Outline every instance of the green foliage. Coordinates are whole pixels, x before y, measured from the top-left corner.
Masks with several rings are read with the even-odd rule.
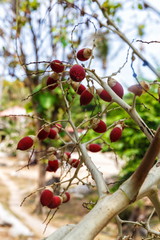
[[[53,94],[52,96],[52,94],[48,92],[44,92],[43,94],[39,94],[39,102],[41,107],[46,110],[49,110],[55,102],[56,100],[54,96]]]
[[[24,0],[22,1],[21,2],[21,6],[20,6],[22,11],[25,12],[29,12],[36,11],[40,5],[40,3],[36,0]]]
[[[1,103],[1,108],[0,110],[3,110],[16,105],[23,106],[24,106],[24,102],[20,101],[21,100],[23,99],[26,94],[28,94],[28,91],[26,87],[25,89],[24,83],[18,80],[12,81],[12,82],[5,80],[3,82],[3,89]],[[18,96],[19,98],[16,97]]]
[[[67,0],[68,3],[74,3],[74,0]]]
[[[122,4],[121,3],[117,3],[109,0],[106,0],[102,5],[102,6],[109,15],[113,15],[113,17],[116,13],[118,9],[122,7]]]
[[[46,118],[46,120],[51,120],[49,121],[57,120],[59,119],[58,115],[59,109],[63,108],[63,100],[62,102],[63,97],[61,93],[61,91],[58,87],[51,91],[50,90],[40,91],[39,90],[43,88],[41,87],[45,87],[41,84],[39,84],[34,90],[34,92],[38,92],[34,95],[33,96],[33,101],[36,105],[36,110],[41,117]],[[31,110],[31,105],[28,105],[28,110]],[[55,118],[55,114],[57,118],[56,120]],[[62,104],[59,104],[60,103]]]
[[[138,25],[137,31],[138,29],[138,34],[139,36],[143,36],[144,34],[145,25],[143,24],[139,24],[141,25]]]
[[[51,29],[53,30],[52,31],[54,35],[53,43],[56,44],[61,43],[63,48],[65,48],[69,43],[68,35],[67,32],[67,28],[65,27],[61,27],[63,28],[59,29],[55,27]],[[71,23],[69,22],[69,20],[67,24]],[[65,19],[64,20],[65,22]]]
[[[140,3],[138,3],[138,9],[142,10],[143,9],[143,5]]]

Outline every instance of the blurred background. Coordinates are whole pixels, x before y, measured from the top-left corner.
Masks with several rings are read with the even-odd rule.
[[[136,57],[133,62],[132,53],[126,44],[114,33],[100,25],[100,21],[105,24],[106,20],[95,2],[88,0],[63,1],[45,0],[0,0],[0,7],[0,139],[0,236],[6,240],[41,239],[67,223],[77,223],[89,210],[97,200],[96,189],[83,184],[74,184],[69,190],[71,194],[71,201],[60,208],[43,233],[50,218],[44,223],[48,210],[39,205],[39,195],[35,190],[53,182],[59,181],[60,171],[53,174],[45,172],[46,163],[38,160],[42,157],[40,153],[45,151],[50,143],[47,139],[38,145],[39,150],[31,158],[32,165],[28,168],[24,167],[30,158],[31,152],[21,152],[16,150],[17,143],[23,136],[34,135],[45,121],[50,122],[63,119],[66,113],[60,89],[56,88],[53,92],[43,91],[30,97],[30,95],[44,87],[50,72],[47,66],[54,59],[59,59],[72,64],[74,60],[74,52],[84,47],[91,47],[96,46],[93,50],[94,58],[91,64],[91,68],[95,68],[97,73],[101,76],[108,76],[117,71],[115,78],[123,85],[125,92],[124,99],[131,105],[134,97],[126,88],[137,83],[132,73],[137,74],[139,80],[150,82],[156,80],[156,76]],[[118,143],[110,143],[109,136],[109,131],[105,134],[102,143],[102,153],[90,153],[94,162],[103,174],[112,191],[116,190],[123,181],[130,176],[139,164],[149,144],[147,139],[125,112],[113,104],[109,112],[102,117],[108,126],[121,119],[125,119],[125,129],[122,137]],[[159,72],[160,63],[160,34],[159,30],[160,20],[160,5],[158,0],[150,1],[135,1],[108,0],[100,2],[105,8],[110,17],[133,44]],[[159,102],[154,99],[158,97],[156,85],[152,85],[150,91],[155,98],[150,95],[145,95],[137,100],[137,109],[140,115],[151,129],[156,129],[159,123],[160,118],[159,114],[160,110]],[[79,107],[79,99],[75,98],[72,107],[72,117],[78,125],[86,116],[103,110],[107,106],[104,101],[98,100],[85,107]],[[122,215],[122,219],[137,221],[145,221],[151,212],[151,204],[146,198],[128,208]],[[115,221],[113,220],[96,239],[103,240],[115,239],[117,235]],[[124,235],[133,234],[134,239],[142,239],[146,233],[143,229],[124,225]],[[80,177],[87,183],[91,180],[84,166],[80,172]],[[160,227],[156,213],[151,221],[156,230]],[[89,131],[85,139],[86,141],[98,135]],[[52,141],[54,148],[62,145],[62,141]],[[61,135],[67,142],[67,137],[62,131]],[[30,195],[22,206],[20,206],[26,196]],[[70,92],[68,97],[72,97],[74,92]],[[67,130],[72,134],[72,129]],[[121,71],[117,72],[122,67]]]

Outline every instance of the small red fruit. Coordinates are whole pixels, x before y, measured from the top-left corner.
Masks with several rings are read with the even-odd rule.
[[[50,132],[50,127],[49,126],[45,126],[41,129],[40,129],[37,136],[39,140],[43,140],[47,138]]]
[[[136,84],[129,87],[128,90],[133,93],[137,96],[140,96],[145,93],[150,89],[150,85],[146,82],[145,81],[141,81],[140,84]]]
[[[53,60],[50,64],[51,69],[55,72],[58,73],[60,73],[64,71],[64,66],[62,62],[58,60]]]
[[[108,84],[115,93],[121,98],[123,97],[124,93],[124,92],[123,88],[119,82],[112,78],[109,78],[108,80]]]
[[[96,118],[92,120],[92,125],[91,125],[94,131],[99,133],[103,133],[106,132],[107,128],[107,127],[104,121],[101,120],[97,118]]]
[[[112,99],[108,92],[104,89],[102,88],[97,89],[96,91],[100,98],[107,102],[111,102]]]
[[[137,84],[130,86],[128,89],[129,91],[133,93],[137,96],[141,96],[143,91],[142,87],[138,84]]]
[[[70,76],[72,80],[78,82],[82,81],[85,77],[86,74],[84,68],[80,65],[76,64],[72,66],[70,70]]]
[[[119,123],[117,126],[113,128],[110,134],[110,138],[111,142],[115,142],[119,140],[121,138],[123,129],[121,125]]]
[[[30,149],[33,145],[34,144],[35,136],[27,136],[23,138],[18,142],[17,147],[18,150],[22,150],[22,151]]]
[[[110,78],[109,77],[108,84],[115,93],[121,98],[123,97],[124,92],[123,88],[120,83],[115,80],[116,79]],[[112,101],[112,97],[110,95],[105,89],[101,88],[97,89],[96,91],[100,98],[107,102],[111,102]]]
[[[87,150],[88,150],[92,152],[98,152],[102,149],[100,145],[98,144],[90,144],[87,146]]]
[[[48,165],[46,169],[46,171],[52,172],[56,172],[58,170],[59,166],[59,162],[56,158],[56,160],[50,160],[48,161]]]
[[[80,50],[77,52],[77,57],[80,61],[84,61],[88,60],[91,56],[92,54],[92,50],[88,48],[84,48]]]
[[[59,85],[57,84],[56,84],[59,79],[59,75],[57,73],[53,73],[52,75],[48,77],[46,85],[48,86],[54,84],[53,86],[48,87],[49,90],[53,90],[54,89]]]
[[[68,162],[72,167],[77,168],[79,166],[80,162],[80,160],[78,159],[70,159]]]
[[[49,191],[51,190],[46,189],[43,191],[42,192],[40,196],[40,201],[43,206],[47,206],[51,203],[53,196],[53,192]]]
[[[69,152],[64,152],[63,158],[65,158],[63,159],[67,161],[71,156],[71,153]]]
[[[69,201],[70,199],[70,193],[69,192],[65,192],[62,196],[62,202],[65,203]]]
[[[87,89],[85,90],[84,90],[80,96],[80,105],[86,105],[90,103],[93,98],[94,97],[92,93],[94,91],[91,89]]]
[[[81,95],[84,90],[86,90],[86,87],[82,84],[80,84],[76,82],[72,82],[71,84],[73,88],[77,94]]]
[[[53,139],[55,139],[57,135],[57,130],[56,132],[55,128],[51,128],[49,133],[48,138]]]
[[[46,206],[51,209],[57,208],[59,205],[63,204],[62,203],[62,198],[59,196],[53,196],[50,203]]]

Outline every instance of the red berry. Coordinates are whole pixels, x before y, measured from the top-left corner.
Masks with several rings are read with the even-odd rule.
[[[124,92],[123,88],[120,83],[115,80],[116,79],[110,78],[109,77],[108,83],[112,90],[121,98],[123,97]],[[110,95],[105,89],[101,88],[97,89],[96,91],[100,98],[107,102],[111,102],[112,101],[112,97]]]
[[[30,149],[33,145],[34,144],[35,136],[27,136],[23,138],[18,142],[17,147],[18,150],[22,150],[22,151]]]
[[[80,61],[84,61],[88,60],[91,56],[92,54],[92,50],[88,48],[84,48],[80,50],[77,52],[77,57]]]
[[[49,134],[50,130],[50,127],[46,126],[47,127],[42,127],[44,128],[40,129],[37,136],[39,140],[43,140],[47,138]]]
[[[87,90],[86,89],[86,87],[84,85],[80,84],[76,92],[77,92],[77,94],[81,95],[83,91]]]
[[[99,152],[101,150],[101,146],[98,144],[89,144],[87,147],[88,150],[92,152]]]
[[[97,89],[96,91],[100,98],[107,102],[111,102],[112,99],[108,92],[104,89],[102,88]]]
[[[77,168],[79,165],[80,164],[80,160],[76,159],[70,159],[68,162],[72,167]]]
[[[42,192],[40,196],[40,201],[43,206],[46,206],[50,204],[52,200],[53,196],[53,192],[49,191],[51,190],[46,189],[43,191]]]
[[[113,128],[110,134],[110,138],[111,142],[115,142],[119,140],[121,138],[123,129],[122,128],[122,127],[119,123],[117,126]]]
[[[48,167],[47,165],[46,171],[52,172],[56,172],[59,167],[59,163],[58,160],[49,160],[48,163]]]
[[[128,88],[129,91],[133,93],[137,96],[141,96],[143,92],[143,90],[140,84],[136,84],[131,86]]]
[[[54,72],[59,73],[63,72],[64,70],[64,66],[62,62],[58,60],[53,60],[50,64],[50,66]]]
[[[121,84],[114,79],[113,78],[109,78],[108,83],[109,85],[116,94],[121,98],[123,97],[124,93],[123,86],[122,88]]]
[[[62,200],[63,199],[59,196],[53,196],[50,203],[46,206],[51,209],[57,208],[60,204],[61,206]]]
[[[73,88],[77,94],[81,95],[84,90],[86,90],[86,87],[82,84],[80,84],[76,82],[72,82],[71,84]]]
[[[72,66],[70,70],[70,76],[72,80],[78,82],[82,81],[85,77],[86,74],[84,68],[80,65],[76,64]]]
[[[70,193],[69,192],[65,192],[62,196],[62,202],[65,203],[69,201],[70,199]]]
[[[102,133],[106,132],[107,128],[107,127],[105,123],[106,122],[104,122],[101,120],[96,118],[92,120],[92,127],[95,132]]]
[[[58,83],[57,82],[59,79],[59,75],[57,73],[53,73],[52,75],[48,77],[47,81],[46,85],[47,83],[47,87],[48,86],[52,84],[54,84],[54,85],[47,88],[50,90],[56,89],[55,88],[59,85],[54,83]]]
[[[57,135],[57,131],[53,128],[51,128],[49,133],[48,138],[53,139],[55,139]]]
[[[64,160],[68,161],[67,160],[71,157],[71,153],[69,152],[64,152],[64,156],[63,154]]]
[[[80,96],[80,105],[86,105],[90,103],[94,96],[93,95],[90,89],[85,89],[87,90],[84,90]]]

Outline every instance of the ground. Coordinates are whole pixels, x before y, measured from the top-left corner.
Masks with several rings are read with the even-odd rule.
[[[0,194],[0,203],[4,210],[8,212],[10,216],[14,216],[20,221],[17,226],[23,225],[19,229],[13,228],[14,223],[15,219],[11,222],[5,219],[11,219],[11,217],[5,218],[6,212],[1,211],[0,218],[0,236],[2,236],[4,240],[36,240],[43,239],[43,237],[48,235],[54,231],[61,226],[70,223],[76,223],[89,211],[83,207],[83,202],[96,201],[96,194],[94,191],[90,193],[86,194],[79,194],[75,191],[73,191],[71,201],[67,203],[62,205],[48,225],[44,234],[43,232],[46,226],[46,223],[43,223],[47,215],[48,209],[44,207],[43,214],[39,215],[35,214],[35,201],[36,195],[34,194],[27,198],[23,205],[24,206],[19,207],[25,197],[36,189],[37,183],[37,171],[38,173],[37,165],[30,167],[30,169],[23,169],[20,171],[16,170],[20,168],[16,158],[10,158],[1,158],[0,163],[0,192],[4,194]],[[113,221],[97,236],[96,240],[111,240],[116,239],[116,229],[114,221]],[[16,236],[15,231],[19,231],[23,229],[24,226],[23,234],[26,230],[26,236],[24,236],[20,233]],[[52,215],[51,213],[46,222],[49,220]]]

